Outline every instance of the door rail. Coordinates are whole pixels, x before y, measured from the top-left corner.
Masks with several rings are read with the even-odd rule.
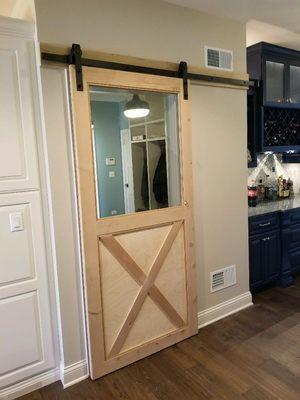
[[[77,90],[82,91],[83,90],[82,79],[82,66],[101,68],[138,73],[178,78],[183,79],[184,99],[188,100],[188,87],[187,80],[199,81],[243,87],[248,87],[250,83],[246,80],[237,79],[226,77],[222,77],[210,75],[191,73],[188,72],[188,64],[184,61],[180,62],[177,71],[129,64],[114,62],[91,59],[82,57],[82,51],[79,44],[72,44],[70,54],[61,55],[52,53],[42,52],[41,55],[42,60],[70,65],[71,64],[75,65]]]

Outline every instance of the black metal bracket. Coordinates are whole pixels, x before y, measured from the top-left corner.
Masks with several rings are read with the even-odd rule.
[[[188,100],[188,73],[187,64],[185,61],[181,61],[179,64],[178,74],[181,79],[182,77],[183,83],[183,88],[184,100]]]
[[[184,100],[188,100],[188,80],[208,82],[225,85],[237,86],[247,88],[249,87],[249,81],[232,78],[206,75],[203,74],[189,73],[187,63],[183,61],[180,62],[178,70],[169,70],[121,63],[106,61],[82,58],[82,51],[79,44],[73,44],[70,53],[67,55],[62,55],[42,52],[42,60],[58,63],[69,64],[75,64],[76,74],[77,91],[83,91],[83,85],[82,66],[101,68],[154,75],[176,78],[181,78],[183,81]]]
[[[79,91],[83,91],[83,86],[82,65],[82,52],[81,48],[79,44],[72,44],[69,57],[69,64],[73,64],[75,65],[76,77],[77,90]]]

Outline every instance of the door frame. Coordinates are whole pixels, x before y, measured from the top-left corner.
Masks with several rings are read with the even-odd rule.
[[[132,156],[131,144],[130,135],[130,129],[120,129],[121,141],[122,164],[123,174],[123,187],[124,199],[125,213],[131,213],[135,212],[134,189],[133,175]]]
[[[70,80],[75,149],[76,169],[79,197],[79,210],[81,230],[81,241],[84,270],[89,357],[92,380],[113,370],[129,364],[193,335],[198,332],[197,319],[197,299],[193,228],[193,197],[192,178],[190,101],[184,100],[182,80],[178,78],[173,78],[160,76],[90,67],[83,67],[83,91],[77,91],[75,66],[70,65]],[[97,204],[95,186],[95,176],[93,154],[93,141],[91,129],[91,115],[89,93],[88,89],[90,85],[128,89],[133,89],[164,93],[178,94],[178,120],[181,180],[181,206],[97,219]],[[159,339],[159,342],[151,341],[121,357],[105,360],[105,355],[99,353],[98,347],[104,348],[104,340],[102,316],[102,302],[100,288],[99,251],[97,237],[104,235],[113,234],[119,231],[126,232],[172,223],[175,221],[186,221],[186,226],[184,238],[186,266],[187,306],[187,318],[188,324]],[[93,193],[92,199],[88,194]]]

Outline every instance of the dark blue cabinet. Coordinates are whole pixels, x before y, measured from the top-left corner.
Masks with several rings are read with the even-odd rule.
[[[299,85],[300,71],[300,53],[299,51],[278,46],[264,42],[260,42],[247,48],[247,68],[250,78],[261,81],[263,88],[263,106],[290,108],[300,108],[300,89]]]
[[[271,151],[275,152],[300,151],[300,52],[298,51],[277,46],[263,42],[261,42],[247,48],[247,66],[250,79],[260,83],[261,87],[261,92],[256,110],[256,114],[259,116],[260,120],[258,128],[258,152]],[[253,135],[250,131],[249,135]],[[252,140],[248,138],[248,142]]]
[[[263,265],[262,244],[261,237],[257,236],[259,237],[254,237],[249,239],[249,265],[250,269],[249,271],[250,285],[250,289],[253,290],[262,286],[264,281]]]
[[[281,259],[280,232],[279,230],[274,232],[269,232],[267,236],[263,240],[263,252],[265,271],[265,279],[269,282],[276,282],[278,278],[280,270]]]
[[[268,284],[276,282],[279,276],[280,268],[280,261],[281,257],[280,250],[280,230],[268,232],[250,237],[249,242],[249,255],[250,277],[250,290],[255,291],[263,287]]]
[[[300,273],[300,209],[295,209],[283,213],[282,218],[282,230],[281,237],[283,253],[282,261],[281,274],[280,281],[282,286],[289,286],[293,281],[293,275]]]
[[[262,74],[264,91],[263,92],[263,102],[264,106],[290,108],[300,108],[299,77],[300,79],[300,52],[292,52],[290,60],[287,55],[281,57],[281,53],[280,49],[276,56],[272,56],[268,55],[268,49],[263,57]]]
[[[267,285],[275,282],[284,287],[290,286],[293,282],[293,276],[300,274],[300,208],[278,212],[274,212],[249,218],[249,261],[250,289],[255,292]]]

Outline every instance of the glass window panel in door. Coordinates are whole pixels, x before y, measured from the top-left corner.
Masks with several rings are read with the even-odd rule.
[[[271,61],[266,61],[266,101],[269,102],[281,103],[284,102],[284,65],[285,64]]]
[[[178,118],[177,95],[161,93],[90,86],[90,96],[94,157],[98,217],[102,218],[131,213],[181,205],[180,157],[178,129]],[[133,97],[137,102],[141,101],[148,114],[137,118],[135,113],[128,113],[128,104],[132,105]]]

